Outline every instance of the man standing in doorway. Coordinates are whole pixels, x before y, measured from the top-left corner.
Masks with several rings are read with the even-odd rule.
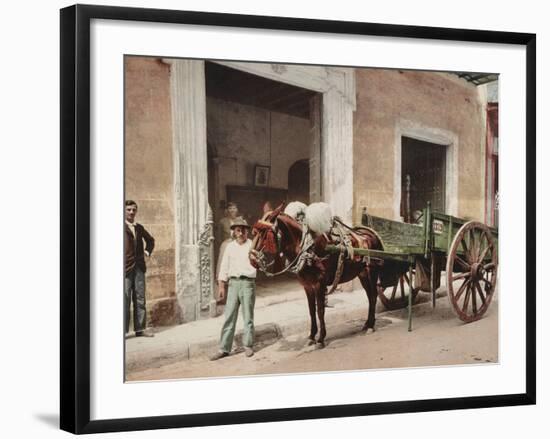
[[[248,236],[250,227],[244,219],[238,219],[230,226],[235,239],[227,245],[223,255],[218,278],[220,292],[225,289],[226,282],[228,282],[228,293],[224,316],[224,323],[222,328],[219,351],[211,357],[212,361],[228,356],[232,348],[239,308],[242,304],[242,311],[244,327],[243,334],[243,344],[245,348],[245,355],[250,358],[253,354],[254,332],[255,279],[257,270],[249,263],[249,252],[252,244]]]
[[[125,297],[125,333],[129,332],[130,302],[133,302],[133,320],[135,335],[138,336],[153,337],[154,333],[150,329],[146,328],[146,300],[145,293],[146,289],[145,278],[146,267],[145,260],[145,255],[149,257],[153,251],[155,240],[140,223],[135,222],[135,218],[137,213],[137,202],[128,199],[125,203]]]

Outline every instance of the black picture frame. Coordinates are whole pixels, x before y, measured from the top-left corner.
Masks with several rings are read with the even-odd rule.
[[[535,305],[536,236],[535,203],[536,195],[535,152],[536,126],[536,34],[520,33],[306,19],[118,7],[77,5],[62,9],[60,22],[61,146],[60,162],[61,168],[61,235],[60,310],[61,320],[60,357],[60,424],[62,429],[74,433],[89,433],[295,420],[352,416],[535,404],[536,398],[536,324]],[[526,357],[525,393],[502,395],[323,406],[230,412],[224,412],[118,419],[90,420],[90,142],[90,22],[94,19],[171,23],[343,34],[508,44],[526,46],[526,146],[527,171],[526,216]]]
[[[259,187],[268,187],[270,179],[270,167],[268,166],[256,165],[254,169],[254,186]]]

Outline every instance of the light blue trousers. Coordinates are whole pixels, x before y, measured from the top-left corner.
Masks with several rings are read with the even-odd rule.
[[[228,294],[224,315],[225,320],[221,331],[220,350],[227,353],[231,352],[238,316],[239,307],[242,305],[243,329],[243,345],[246,347],[252,347],[254,342],[254,316],[255,294],[255,280],[247,279],[234,279],[229,279]]]

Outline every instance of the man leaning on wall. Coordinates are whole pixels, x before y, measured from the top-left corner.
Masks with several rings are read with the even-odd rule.
[[[153,337],[154,333],[151,329],[146,327],[146,284],[145,275],[146,269],[145,256],[149,257],[153,251],[155,242],[154,239],[143,226],[135,221],[138,207],[136,202],[128,199],[125,203],[125,253],[125,277],[124,290],[125,334],[129,333],[130,302],[133,302],[133,324],[136,337]]]

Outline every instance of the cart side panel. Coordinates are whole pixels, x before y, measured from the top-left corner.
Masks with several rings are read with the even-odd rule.
[[[432,250],[447,253],[454,237],[462,225],[467,222],[466,220],[454,217],[450,215],[434,212],[432,215],[432,239],[433,237]]]
[[[374,216],[370,216],[370,226],[379,234],[383,241],[384,245],[384,250],[392,252],[417,253],[422,253],[424,245],[424,228],[420,225],[404,223]]]
[[[454,238],[462,226],[470,220],[455,217],[440,213],[434,212],[432,215],[432,250],[444,253],[448,253],[448,251]],[[498,242],[498,229],[494,228],[489,228],[497,244]],[[462,254],[462,252],[459,248],[458,254]]]

